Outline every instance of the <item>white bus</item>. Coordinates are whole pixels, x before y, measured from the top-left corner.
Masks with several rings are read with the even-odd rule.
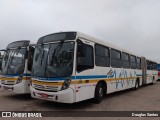
[[[9,44],[8,45],[5,52],[2,63],[2,74],[0,78],[0,86],[3,91],[5,90],[14,92],[15,93],[23,94],[24,93],[30,93],[30,88],[29,88],[31,80],[31,74],[33,59],[34,54],[35,44],[31,42],[28,40],[22,40],[20,41],[16,41]]]
[[[1,70],[2,64],[4,53],[5,50],[0,50],[0,76],[1,74]]]
[[[32,80],[30,88],[32,98],[44,99],[57,102],[68,103],[73,103],[93,98],[96,103],[100,102],[105,94],[107,94],[127,89],[133,88],[137,89],[141,85],[152,83],[157,79],[158,72],[152,68],[148,73],[147,66],[147,60],[143,57],[137,56],[127,51],[105,42],[84,34],[79,32],[61,32],[59,33],[51,34],[40,38],[37,43],[35,48],[35,52],[33,61]],[[153,65],[157,63],[154,61]]]

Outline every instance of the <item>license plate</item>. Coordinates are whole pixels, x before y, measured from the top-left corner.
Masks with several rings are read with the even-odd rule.
[[[48,98],[48,95],[46,94],[42,94],[41,92],[41,97],[44,98]]]

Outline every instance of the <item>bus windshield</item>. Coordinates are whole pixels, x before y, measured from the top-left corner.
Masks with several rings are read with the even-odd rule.
[[[73,65],[74,47],[74,42],[72,41],[60,41],[62,42],[54,43],[45,44],[37,45],[36,47],[34,56],[33,65],[32,75],[36,77],[56,77],[66,77],[71,75],[72,73]]]
[[[22,74],[24,71],[25,64],[25,60],[26,50],[27,52],[26,48],[19,48],[15,49],[8,49],[5,53],[2,64],[2,74]]]

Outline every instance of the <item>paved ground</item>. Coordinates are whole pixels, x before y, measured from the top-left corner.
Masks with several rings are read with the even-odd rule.
[[[85,101],[73,104],[64,104],[47,101],[42,100],[34,99],[30,97],[30,94],[24,95],[16,95],[12,93],[4,91],[0,91],[0,111],[62,111],[111,111],[160,111],[160,81],[158,81],[153,85],[147,85],[142,87],[135,91],[136,90],[128,90],[115,93],[108,95],[106,95],[103,101],[99,104],[95,104],[90,100]],[[70,120],[75,118],[63,118],[66,120],[68,119]],[[118,120],[121,118],[115,118],[114,119]],[[55,118],[58,119],[64,119],[62,118]],[[82,118],[77,118],[75,119],[80,119]],[[94,119],[98,120],[95,117]],[[106,118],[102,118],[100,119],[104,119]],[[154,118],[152,119],[156,119],[158,118]],[[48,119],[50,118],[45,118]]]

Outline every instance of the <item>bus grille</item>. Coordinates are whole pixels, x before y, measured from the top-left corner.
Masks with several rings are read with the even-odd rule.
[[[48,86],[36,84],[33,84],[33,87],[38,90],[46,91],[53,92],[57,92],[58,91],[58,87],[56,86]]]

